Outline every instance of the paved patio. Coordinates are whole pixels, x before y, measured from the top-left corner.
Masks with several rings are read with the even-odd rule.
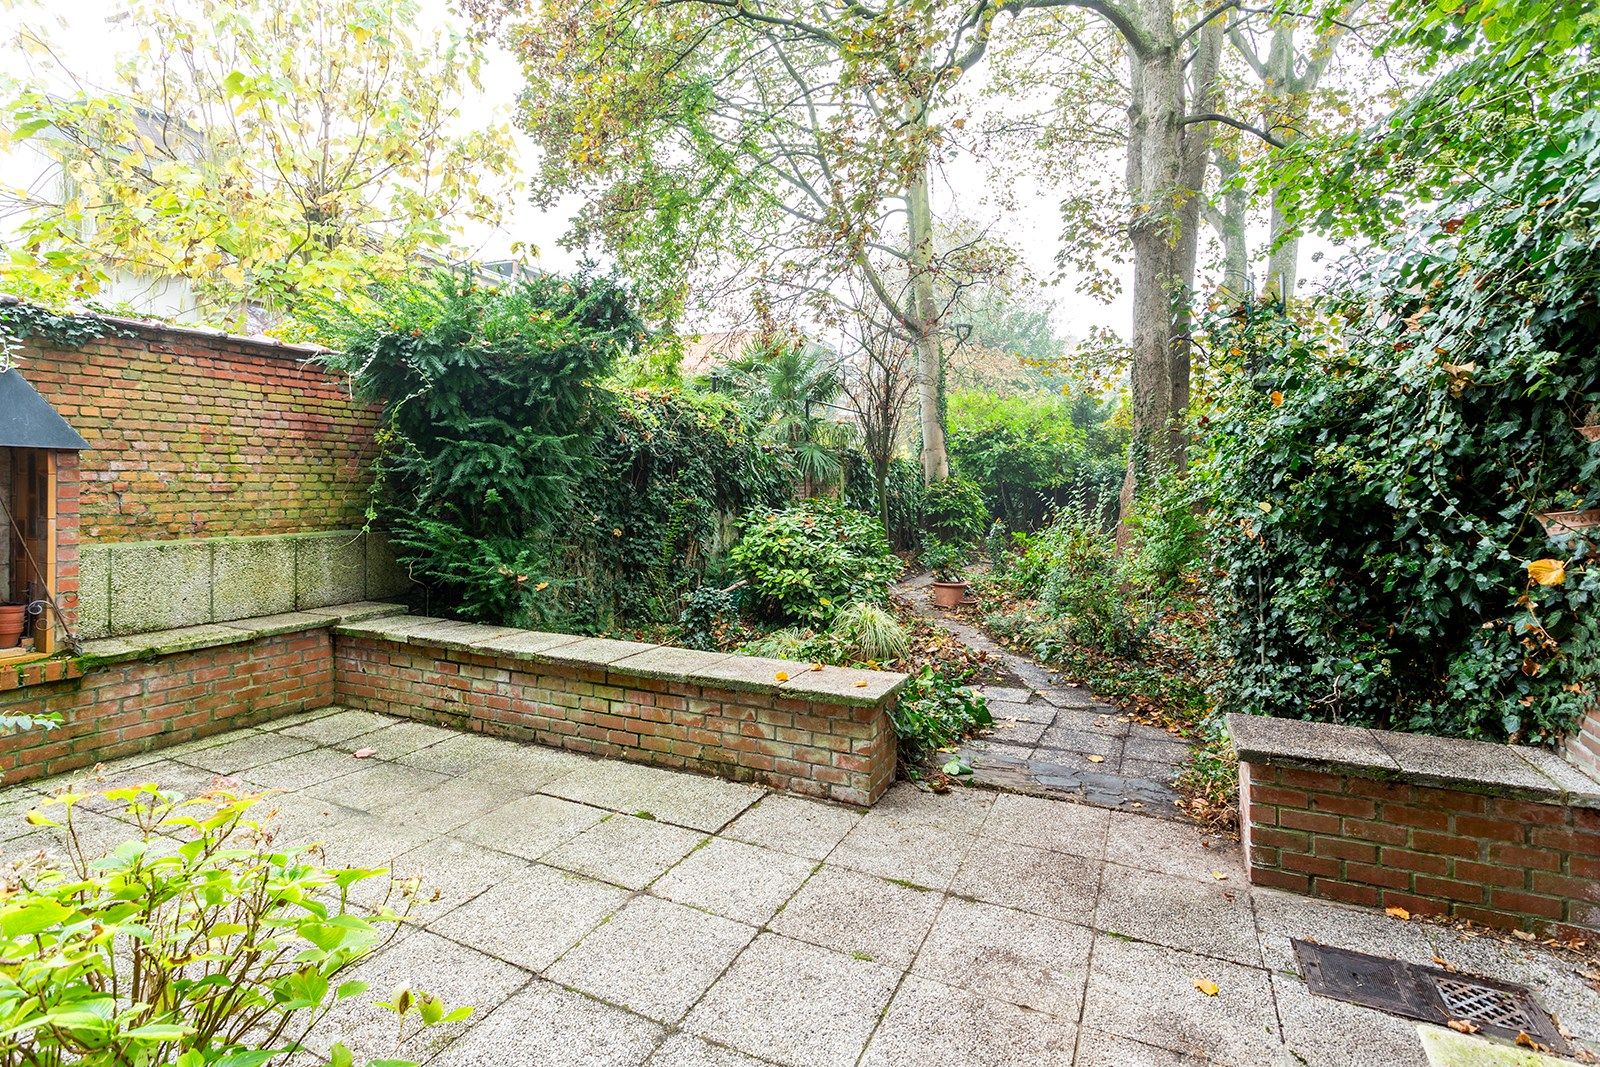
[[[477,1011],[467,1023],[430,1033],[400,1054],[448,1067],[647,1064],[676,1067],[954,1063],[1121,1067],[1191,1065],[1423,1065],[1415,1024],[1309,995],[1294,970],[1291,935],[1426,963],[1436,957],[1466,970],[1528,984],[1579,1040],[1600,1040],[1600,995],[1582,978],[1583,963],[1536,947],[1247,886],[1236,843],[1206,838],[1186,823],[1083,804],[968,789],[937,796],[900,784],[869,813],[770,793],[763,789],[464,734],[363,712],[331,708],[108,767],[105,784],[151,781],[194,792],[220,774],[285,793],[274,801],[285,838],[323,841],[331,863],[392,866],[425,881],[416,927],[360,967],[376,995],[405,980]],[[320,1030],[365,1057],[394,1054],[390,1022],[375,1011],[347,1003]],[[18,787],[0,800],[0,838],[7,853],[52,846],[52,830],[31,828],[20,818],[38,792]],[[80,832],[109,845],[129,831],[109,816],[85,812]]]

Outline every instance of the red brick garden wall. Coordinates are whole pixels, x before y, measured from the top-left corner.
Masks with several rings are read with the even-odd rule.
[[[6,679],[31,682],[23,687],[0,686],[0,715],[60,713],[64,722],[52,731],[37,730],[0,738],[0,780],[9,785],[171,745],[333,703],[333,660],[328,629],[315,629],[117,664],[94,665],[60,660],[11,669]],[[52,671],[58,678],[82,668],[81,677],[46,682]]]
[[[1593,938],[1600,929],[1600,809],[1572,805],[1534,802],[1310,769],[1245,763],[1241,768],[1242,802],[1251,879],[1256,883],[1359,904],[1403,908],[1414,913],[1443,914],[1498,926]]]
[[[1564,752],[1567,760],[1593,778],[1600,780],[1600,706],[1590,710],[1581,723],[1577,731],[1566,738]]]
[[[848,803],[871,804],[886,790],[894,775],[895,743],[885,704],[857,707],[649,679],[574,665],[547,666],[436,647],[343,636],[336,637],[336,703],[599,755],[699,771]]]
[[[362,526],[367,497],[367,466],[374,453],[375,412],[351,401],[347,380],[306,361],[316,350],[161,326],[121,324],[127,337],[107,337],[75,349],[25,345],[17,369],[90,444],[82,455],[81,538],[88,543],[323,531]]]

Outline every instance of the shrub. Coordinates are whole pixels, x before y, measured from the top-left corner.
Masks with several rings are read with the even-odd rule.
[[[1070,398],[1052,390],[1000,396],[991,390],[958,390],[949,397],[949,451],[954,471],[980,485],[990,511],[1014,527],[1033,528],[1048,518],[1050,511],[1085,491],[1114,495],[1122,476],[1126,450],[1126,433],[1110,427],[1112,406],[1080,392]]]
[[[729,556],[748,582],[758,609],[772,619],[823,623],[852,601],[882,602],[900,568],[878,521],[843,505],[826,500],[810,500],[775,511],[757,511],[746,516],[740,539]]]
[[[702,586],[687,597],[678,621],[680,642],[686,647],[705,650],[716,650],[725,647],[738,629],[739,602],[736,592],[711,586]]]
[[[902,763],[914,763],[943,748],[947,748],[979,728],[992,724],[993,720],[983,697],[932,666],[926,666],[908,680],[891,715],[900,746]]]
[[[349,910],[346,897],[352,884],[385,871],[321,869],[301,850],[279,847],[247,816],[260,797],[219,792],[188,800],[147,785],[98,793],[98,797],[121,805],[138,834],[103,858],[86,854],[73,827],[73,809],[92,795],[67,792],[30,815],[30,822],[60,827],[67,853],[65,867],[38,856],[10,870],[0,908],[0,1064],[45,1066],[68,1062],[88,1067],[171,1064],[175,1067],[265,1067],[287,1063],[332,1003],[364,993],[365,983],[340,980],[342,973],[390,939],[403,917],[385,906],[369,918]],[[471,1009],[448,1011],[432,996],[403,990],[384,1006],[397,1013],[396,1044],[412,1029],[461,1020]],[[350,1065],[349,1051],[336,1044],[330,1062]]]
[[[847,661],[883,664],[901,659],[910,652],[909,637],[905,629],[888,610],[875,604],[860,602],[849,605],[838,612],[834,618],[828,635]]]
[[[946,582],[956,582],[961,581],[968,558],[967,550],[960,544],[935,540],[930,540],[921,551],[920,558],[923,564],[930,570],[937,581]]]
[[[988,529],[990,519],[981,490],[977,484],[965,478],[951,477],[928,485],[924,491],[923,508],[923,521],[925,538],[966,545],[979,541]]]
[[[897,458],[890,462],[886,478],[887,513],[886,530],[891,544],[900,550],[913,548],[920,543],[922,532],[924,488],[920,466],[912,460]],[[870,515],[880,515],[870,460],[857,449],[845,452],[844,500],[852,506]]]

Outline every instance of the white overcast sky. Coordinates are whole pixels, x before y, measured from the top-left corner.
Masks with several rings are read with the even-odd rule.
[[[1061,232],[1057,193],[1032,175],[1013,166],[1004,168],[1011,205],[1003,212],[990,202],[985,190],[999,169],[991,171],[984,160],[967,157],[954,164],[942,189],[936,190],[936,209],[983,221],[998,220],[994,234],[1018,249],[1027,268],[1040,282],[1035,299],[1054,302],[1058,330],[1081,338],[1093,326],[1107,326],[1126,336],[1129,311],[1126,294],[1109,304],[1075,294],[1072,278],[1058,279],[1055,263]],[[19,19],[24,11],[30,22],[44,21],[66,64],[78,72],[110,70],[117,56],[138,46],[130,31],[114,17],[124,6],[119,0],[45,0],[40,6],[15,8],[0,0],[0,19]],[[509,257],[511,243],[519,241],[539,248],[538,265],[558,271],[573,266],[578,257],[557,244],[577,203],[571,200],[546,213],[532,206],[525,192],[516,195],[501,226],[491,232],[484,227],[465,235],[470,251],[479,259]],[[509,123],[522,79],[516,60],[496,45],[485,67],[481,97],[465,101],[462,111],[476,123],[490,116]],[[424,28],[437,27],[450,16],[447,0],[421,0]],[[524,174],[536,169],[536,149],[518,132],[517,142]],[[1107,159],[1108,169],[1121,166],[1116,159]],[[13,27],[3,27],[9,39]]]

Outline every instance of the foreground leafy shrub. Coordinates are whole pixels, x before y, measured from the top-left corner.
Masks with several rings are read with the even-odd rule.
[[[368,918],[349,909],[347,892],[357,882],[386,872],[320,869],[304,850],[278,847],[248,815],[261,797],[220,792],[188,800],[149,785],[94,794],[66,793],[46,803],[29,821],[59,828],[67,851],[64,865],[34,856],[7,870],[0,908],[0,1064],[48,1067],[68,1062],[88,1067],[171,1064],[175,1067],[265,1067],[287,1063],[333,1003],[362,994],[365,983],[339,980],[345,971],[391,939],[404,917],[386,906]],[[93,796],[121,806],[138,833],[104,858],[87,855],[73,826],[74,809]],[[436,998],[402,989],[383,1006],[396,1013],[396,1044],[418,1029],[465,1018],[471,1008],[448,1011]],[[349,1051],[336,1043],[330,1058],[334,1067],[352,1063]],[[385,1067],[401,1067],[408,1061],[384,1060]]]
[[[983,697],[932,666],[926,666],[907,681],[891,717],[899,742],[902,763],[914,763],[941,749],[950,747],[979,728],[992,724],[992,716]]]
[[[924,491],[923,508],[924,538],[961,545],[971,545],[981,540],[990,525],[990,518],[981,489],[975,482],[959,477],[951,477],[928,485]]]
[[[740,540],[730,551],[730,558],[746,580],[757,609],[771,619],[824,623],[847,604],[858,601],[881,603],[900,568],[878,521],[840,503],[811,499],[776,511],[756,511],[746,516]]]

